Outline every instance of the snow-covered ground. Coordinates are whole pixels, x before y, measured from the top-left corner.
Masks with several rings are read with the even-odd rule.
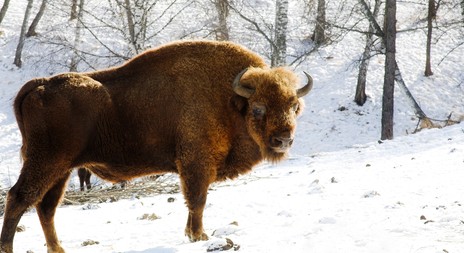
[[[395,104],[395,139],[379,143],[383,71],[383,56],[371,58],[368,75],[368,102],[360,108],[353,101],[357,72],[355,62],[365,45],[359,34],[348,34],[341,43],[322,48],[297,67],[297,74],[306,69],[313,77],[315,82],[313,91],[305,99],[307,108],[299,120],[296,140],[289,159],[279,164],[262,163],[251,173],[236,180],[213,185],[210,191],[204,216],[205,229],[211,240],[204,242],[190,243],[183,233],[188,213],[181,194],[163,194],[150,197],[93,205],[59,207],[57,211],[56,224],[59,237],[66,252],[108,252],[147,253],[204,252],[229,238],[240,247],[237,252],[306,252],[329,253],[349,252],[428,253],[464,252],[464,128],[462,124],[410,134],[415,130],[417,119],[404,96],[397,89]],[[444,33],[432,50],[432,78],[423,77],[425,62],[425,36],[423,30],[399,34],[397,42],[398,61],[407,85],[426,113],[432,118],[446,119],[451,112],[454,120],[464,116],[464,47],[457,48],[445,60],[441,60],[462,37],[462,30],[451,30]],[[20,22],[14,22],[13,17],[21,19],[24,3],[13,3],[0,40],[0,187],[7,188],[16,182],[21,165],[19,157],[20,137],[12,111],[12,99],[23,83],[36,76],[48,75],[50,70],[26,64],[21,70],[12,65],[15,45],[12,41],[18,30]],[[45,252],[44,239],[36,212],[32,210],[24,215],[20,223],[27,229],[15,235],[15,252]],[[405,28],[418,20],[416,6],[404,2],[399,5],[398,26]],[[160,217],[154,220],[140,219],[146,214]],[[70,190],[76,186],[76,176],[70,180]],[[89,239],[99,244],[83,246]]]
[[[330,152],[319,152],[308,155],[296,155],[279,165],[263,164],[252,173],[235,181],[215,185],[209,193],[204,218],[207,234],[214,234],[207,242],[190,243],[183,234],[187,213],[181,194],[163,195],[140,199],[126,200],[113,203],[85,206],[65,206],[57,210],[56,225],[63,245],[70,252],[144,252],[148,253],[203,252],[214,243],[228,238],[240,246],[239,252],[262,253],[273,252],[392,252],[415,252],[426,253],[461,252],[464,248],[464,201],[463,197],[464,159],[464,133],[461,124],[440,130],[425,131],[414,135],[399,137],[381,144],[375,141]],[[45,252],[43,236],[37,216],[33,211],[23,216],[21,222],[26,228],[25,232],[17,233],[15,240],[16,252]],[[145,214],[155,214],[161,218],[152,221],[139,219]],[[89,239],[100,243],[90,246],[82,246],[83,242]],[[176,198],[174,202],[167,202],[170,197]]]

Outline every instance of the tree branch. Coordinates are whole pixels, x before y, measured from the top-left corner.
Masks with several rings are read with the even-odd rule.
[[[366,2],[363,0],[359,0],[359,2],[363,7],[366,15],[369,21],[373,27],[375,31],[375,34],[380,37],[384,37],[385,35],[381,28],[377,22],[374,16]]]
[[[242,14],[242,13],[229,3],[229,7],[240,16],[240,17],[254,26],[257,32],[261,34],[268,42],[274,49],[276,46],[274,42],[260,27],[257,22],[249,18]]]

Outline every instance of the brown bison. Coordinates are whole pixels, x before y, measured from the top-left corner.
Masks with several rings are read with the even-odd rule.
[[[87,169],[83,167],[79,168],[78,169],[78,174],[80,185],[80,191],[84,191],[86,186],[88,191],[89,190],[91,189],[91,184],[90,180],[91,176],[91,172]],[[84,186],[85,183],[85,187]]]
[[[69,73],[31,80],[22,87],[14,102],[14,110],[23,140],[21,151],[24,163],[18,180],[8,193],[0,244],[1,252],[12,252],[15,230],[21,217],[28,207],[35,206],[44,232],[49,253],[64,252],[57,237],[54,225],[54,215],[73,167],[85,167],[101,178],[115,182],[157,173],[174,172],[179,174],[183,192],[189,212],[185,232],[191,241],[206,240],[202,220],[209,185],[214,182],[236,177],[251,170],[253,166],[263,160],[276,162],[284,158],[293,142],[297,116],[302,110],[302,97],[312,89],[312,79],[307,73],[308,83],[297,90],[297,76],[286,68],[269,68],[261,57],[238,45],[226,42],[196,41],[192,42],[177,42],[146,51],[121,66],[100,71],[85,73]]]
[[[80,167],[82,168],[78,168],[78,175],[80,186],[80,191],[84,191],[86,187],[88,189],[86,190],[91,190],[92,186],[90,180],[92,173],[91,174],[91,169],[88,169],[84,167]],[[121,188],[125,188],[127,183],[126,181],[121,181],[117,183]],[[161,175],[155,175],[156,177]]]

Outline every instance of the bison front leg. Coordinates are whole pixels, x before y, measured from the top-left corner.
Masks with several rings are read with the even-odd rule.
[[[208,236],[204,232],[202,219],[203,217],[203,211],[206,203],[208,187],[211,181],[210,173],[203,167],[189,166],[187,167],[183,167],[180,174],[183,192],[189,212],[185,232],[186,236],[188,236],[191,242],[203,240],[208,240]]]

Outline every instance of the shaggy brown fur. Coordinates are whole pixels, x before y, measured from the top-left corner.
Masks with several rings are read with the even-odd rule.
[[[193,241],[208,239],[203,229],[202,218],[209,185],[213,182],[235,177],[250,170],[256,164],[264,159],[275,162],[284,158],[293,140],[297,113],[301,112],[302,102],[299,98],[311,88],[312,78],[308,82],[306,92],[296,91],[297,79],[295,74],[284,68],[269,68],[259,56],[236,44],[225,42],[198,41],[194,42],[177,42],[144,52],[121,66],[101,71],[85,73],[68,73],[46,78],[34,79],[25,84],[16,97],[14,107],[17,120],[23,139],[22,154],[24,162],[18,182],[9,190],[0,242],[2,252],[12,253],[15,230],[21,217],[29,206],[35,205],[43,228],[49,253],[64,252],[56,235],[54,224],[54,215],[73,167],[85,167],[101,178],[116,182],[156,173],[174,172],[179,174],[189,213],[185,233]],[[231,88],[235,78],[239,86],[251,92],[245,97]],[[242,75],[236,77],[245,68],[250,68]]]

